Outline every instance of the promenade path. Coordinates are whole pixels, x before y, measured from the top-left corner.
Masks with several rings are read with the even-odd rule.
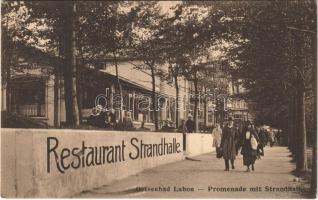
[[[89,191],[85,191],[75,196],[77,198],[307,198],[302,190],[295,189],[298,191],[286,191],[284,187],[296,188],[308,189],[309,185],[303,179],[295,180],[296,177],[291,174],[295,164],[290,162],[291,158],[287,147],[265,147],[265,156],[256,161],[256,170],[252,172],[245,172],[245,168],[242,163],[242,156],[239,155],[236,160],[236,169],[228,172],[224,171],[224,160],[215,158],[215,153],[204,154],[193,158],[173,163],[160,166],[150,169],[138,174]],[[241,188],[246,188],[246,191],[227,192],[223,189],[236,189]],[[279,188],[283,188],[285,191],[267,191],[265,187]],[[186,188],[193,188],[193,191],[174,191],[174,187],[183,189]],[[153,190],[161,188],[170,188],[170,191],[151,191],[152,187]],[[139,187],[147,187],[148,191],[141,191],[137,189]]]

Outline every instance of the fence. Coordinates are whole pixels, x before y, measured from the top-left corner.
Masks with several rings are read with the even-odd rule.
[[[3,197],[69,197],[82,191],[87,190],[107,184],[115,180],[121,179],[140,172],[146,169],[165,164],[182,160],[187,156],[191,156],[213,151],[210,145],[213,137],[209,134],[186,134],[187,148],[185,152],[183,150],[183,133],[144,132],[131,132],[84,130],[50,129],[1,129],[1,192]]]

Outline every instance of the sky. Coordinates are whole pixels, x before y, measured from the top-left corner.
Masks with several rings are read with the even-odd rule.
[[[169,16],[173,14],[173,10],[170,9],[174,7],[177,5],[182,3],[182,1],[160,1],[157,3],[161,6],[162,12],[163,13],[167,13]]]
[[[169,16],[173,15],[173,10],[171,8],[175,7],[177,5],[182,3],[182,1],[158,1],[158,5],[162,8],[161,9],[162,14],[168,14]],[[122,6],[120,7],[121,11],[125,12],[129,12],[132,7],[138,6],[138,2],[134,3],[127,5],[127,3],[124,7]]]

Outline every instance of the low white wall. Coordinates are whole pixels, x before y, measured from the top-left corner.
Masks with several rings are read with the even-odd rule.
[[[208,134],[192,133],[188,133],[190,134],[186,134],[186,149],[185,156],[191,157],[194,156],[198,155],[215,151],[215,147],[212,147],[213,142],[213,138],[212,134]]]
[[[1,129],[1,197],[69,197],[77,193],[107,184],[114,180],[117,180],[137,173],[145,169],[172,162],[178,161],[183,159],[182,133],[136,132],[100,131],[84,130],[62,130],[6,129]],[[81,151],[83,140],[86,147],[116,146],[120,149],[125,144],[122,160],[121,162],[108,163],[86,167],[81,166],[77,169],[72,168],[64,169],[70,164],[77,166],[80,160],[74,155],[82,156],[89,161],[92,161],[94,155],[88,153],[90,149],[86,149],[85,157]],[[145,143],[154,144],[160,144],[163,137],[168,144],[174,141],[180,145],[177,152],[166,155],[152,157],[133,159],[129,158],[130,152],[133,158],[137,153],[137,148],[131,144],[132,138],[136,138],[133,143],[139,145],[141,140]],[[193,136],[189,135],[191,141],[196,138]],[[118,158],[119,154],[111,154]],[[177,149],[174,145],[171,150]],[[60,173],[58,166],[62,169]],[[199,140],[194,143],[196,143],[204,140]],[[99,158],[95,156],[95,161]],[[195,147],[190,146],[192,150]],[[49,166],[50,172],[47,171]],[[188,144],[195,144],[191,142]]]

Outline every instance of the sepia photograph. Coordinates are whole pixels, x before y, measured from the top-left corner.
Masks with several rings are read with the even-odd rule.
[[[126,199],[187,199],[191,198],[218,199],[317,199],[317,0],[220,0],[198,1],[21,1],[1,0],[1,130],[0,148],[1,154],[1,198],[62,198],[93,199],[97,198]]]

